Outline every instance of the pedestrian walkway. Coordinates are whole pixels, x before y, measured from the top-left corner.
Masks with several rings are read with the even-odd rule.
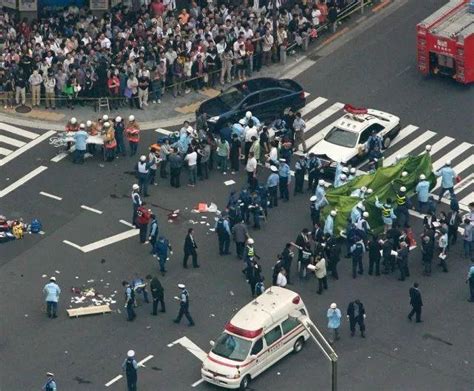
[[[56,132],[54,131],[48,131],[40,130],[35,132],[4,123],[0,123],[0,167],[11,161],[51,136]]]

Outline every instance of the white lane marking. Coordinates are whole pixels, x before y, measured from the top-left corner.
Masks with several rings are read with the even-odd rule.
[[[463,190],[473,182],[474,182],[474,173],[471,173],[466,177],[462,179],[459,183],[455,184],[454,189],[459,192],[460,192]]]
[[[81,247],[81,252],[87,253],[110,245],[132,237],[138,235],[140,229],[132,229],[127,231],[111,236]]]
[[[201,379],[197,381],[190,386],[194,388],[195,387],[196,387],[203,382],[204,382],[204,379]]]
[[[33,140],[39,136],[39,134],[21,129],[17,127],[4,123],[0,123],[0,130],[3,130],[7,132],[12,133],[19,136]]]
[[[150,360],[154,357],[154,355],[150,355],[146,357],[145,358],[138,362],[137,361],[137,365],[141,366],[145,363]]]
[[[177,344],[181,345],[185,348],[202,362],[207,356],[207,353],[206,353],[188,338],[184,336],[184,337],[181,338],[168,345],[168,347],[171,347]]]
[[[29,173],[13,183],[8,186],[4,189],[0,191],[0,198],[1,198],[13,191],[27,182],[47,169],[47,167],[45,166],[40,166],[35,169]]]
[[[49,161],[51,161],[56,163],[60,161],[69,155],[69,153],[67,152],[63,152],[59,154],[54,157]]]
[[[26,144],[22,147],[16,150],[12,153],[0,160],[0,166],[2,166],[9,162],[28,150],[32,148],[38,144],[52,136],[52,135],[56,133],[56,132],[51,130],[43,134],[32,141]]]
[[[464,160],[460,163],[457,165],[453,167],[453,169],[456,175],[460,175],[462,172],[468,168],[473,166],[473,162],[472,159],[468,158],[469,159]],[[439,188],[441,183],[441,178],[438,178],[437,184],[432,190],[432,192]]]
[[[41,191],[39,194],[44,196],[47,197],[57,200],[61,201],[62,199],[63,198],[46,192]]]
[[[0,135],[0,142],[11,145],[17,147],[21,147],[25,145],[26,143],[22,141],[12,138],[6,136]]]
[[[390,156],[384,159],[384,166],[389,166],[396,162],[396,156],[398,155],[403,156],[407,156],[411,152],[422,145],[423,145],[430,139],[436,135],[436,133],[428,130],[401,148],[397,150],[392,152]]]
[[[99,210],[89,207],[85,205],[81,205],[81,208],[88,211],[98,214],[102,214],[103,212]]]
[[[312,60],[306,59],[304,59],[297,65],[284,74],[284,78],[288,79],[292,79],[301,73],[305,71],[314,65],[316,62]]]
[[[108,387],[119,380],[123,378],[123,375],[118,375],[107,383],[106,382],[105,387]]]
[[[4,155],[4,156],[8,155],[13,152],[13,151],[6,148],[0,147],[0,155]]]
[[[300,110],[301,113],[303,117],[310,113],[310,112],[314,110],[325,103],[326,101],[327,103],[327,99],[323,97],[317,97],[317,98],[306,104],[306,106]]]
[[[83,251],[81,246],[67,240],[63,240],[63,243],[67,244],[81,251]]]
[[[157,128],[156,130],[155,128],[155,132],[164,134],[166,135],[170,135],[174,133],[174,132],[161,128]]]
[[[304,93],[304,97],[306,98],[312,94],[306,91]]]
[[[469,143],[465,142],[463,142],[448,153],[444,155],[439,159],[432,164],[433,168],[433,171],[436,171],[440,169],[445,164],[447,160],[452,160],[459,156],[473,146]],[[456,174],[460,174],[457,171]],[[471,163],[472,165],[472,160]]]
[[[416,130],[418,129],[418,127],[413,125],[407,125],[407,126],[401,129],[397,137],[393,140],[392,141],[390,146],[389,149],[395,145],[397,144]]]
[[[129,222],[122,219],[120,220],[119,221],[119,222],[129,227],[134,228],[134,225],[130,223]]]
[[[454,139],[454,138],[447,136],[444,137],[431,146],[430,155],[434,155],[435,154],[448,145],[455,140]],[[426,152],[424,151],[420,153],[420,155]]]

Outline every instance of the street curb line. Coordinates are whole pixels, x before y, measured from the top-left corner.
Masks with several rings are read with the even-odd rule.
[[[349,27],[346,27],[341,30],[340,30],[335,33],[330,37],[323,41],[321,43],[319,46],[321,48],[325,46],[338,38],[343,35],[347,32],[351,30],[350,29]]]
[[[372,10],[373,13],[377,13],[378,12],[387,6],[391,3],[391,0],[383,0],[381,3],[376,6],[373,7]]]

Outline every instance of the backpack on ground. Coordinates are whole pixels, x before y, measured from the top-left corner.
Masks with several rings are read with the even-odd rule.
[[[41,231],[42,227],[42,223],[37,219],[33,219],[31,223],[30,228],[31,233],[38,233]]]

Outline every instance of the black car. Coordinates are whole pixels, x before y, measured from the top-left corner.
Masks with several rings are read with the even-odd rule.
[[[281,115],[285,109],[290,108],[297,110],[305,106],[306,100],[303,88],[293,80],[287,79],[263,78],[256,78],[241,82],[236,84],[222,91],[221,94],[202,103],[196,113],[198,116],[206,112],[209,128],[215,132],[223,127],[228,123],[234,123],[244,116],[247,111],[251,111],[253,115],[263,122],[274,120],[276,116]]]

